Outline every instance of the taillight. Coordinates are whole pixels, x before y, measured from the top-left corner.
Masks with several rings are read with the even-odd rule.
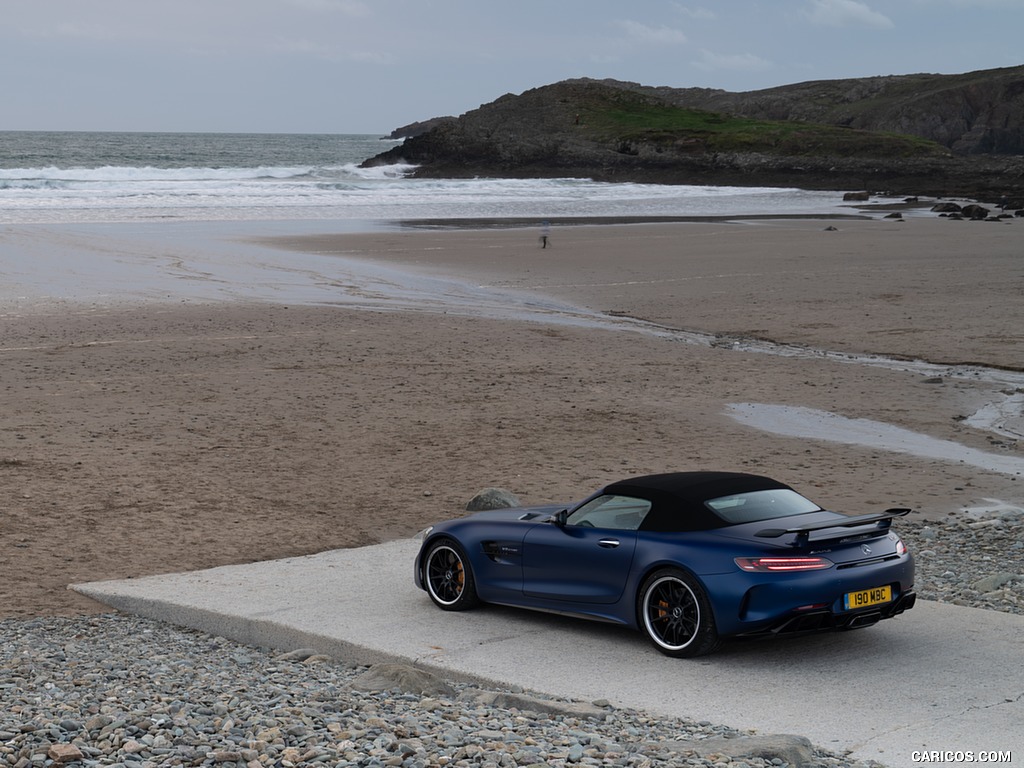
[[[735,558],[735,562],[742,570],[750,572],[794,572],[826,569],[832,566],[832,562],[827,559],[819,557],[755,557],[753,558]]]
[[[900,556],[904,555],[908,552],[908,548],[900,538],[896,536],[895,541],[895,550],[896,554]]]

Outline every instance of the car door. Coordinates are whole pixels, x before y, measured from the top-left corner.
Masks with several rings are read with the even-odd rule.
[[[636,545],[637,530],[651,507],[650,501],[628,496],[603,495],[590,500],[571,512],[563,524],[551,523],[536,526],[527,533],[523,543],[523,592],[530,597],[581,603],[610,604],[619,601],[630,570]]]

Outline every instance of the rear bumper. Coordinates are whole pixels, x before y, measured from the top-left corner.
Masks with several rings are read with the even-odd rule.
[[[827,631],[847,630],[870,626],[882,620],[895,617],[914,607],[916,603],[916,593],[912,590],[908,590],[891,603],[886,605],[854,612],[836,613],[830,610],[821,610],[795,613],[757,631],[745,633],[747,635],[767,635],[796,634]]]

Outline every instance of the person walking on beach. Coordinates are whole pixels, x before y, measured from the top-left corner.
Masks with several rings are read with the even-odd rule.
[[[550,222],[544,221],[542,225],[540,240],[542,249],[546,249],[549,243],[550,227]]]

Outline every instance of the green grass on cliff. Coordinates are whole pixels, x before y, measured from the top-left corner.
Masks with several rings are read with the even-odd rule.
[[[916,137],[793,122],[757,120],[692,109],[685,109],[638,100],[621,100],[615,104],[594,105],[583,113],[587,128],[603,141],[617,141],[624,147],[649,144],[661,151],[764,152],[783,155],[813,155],[899,157],[947,155],[948,151],[936,143]]]

